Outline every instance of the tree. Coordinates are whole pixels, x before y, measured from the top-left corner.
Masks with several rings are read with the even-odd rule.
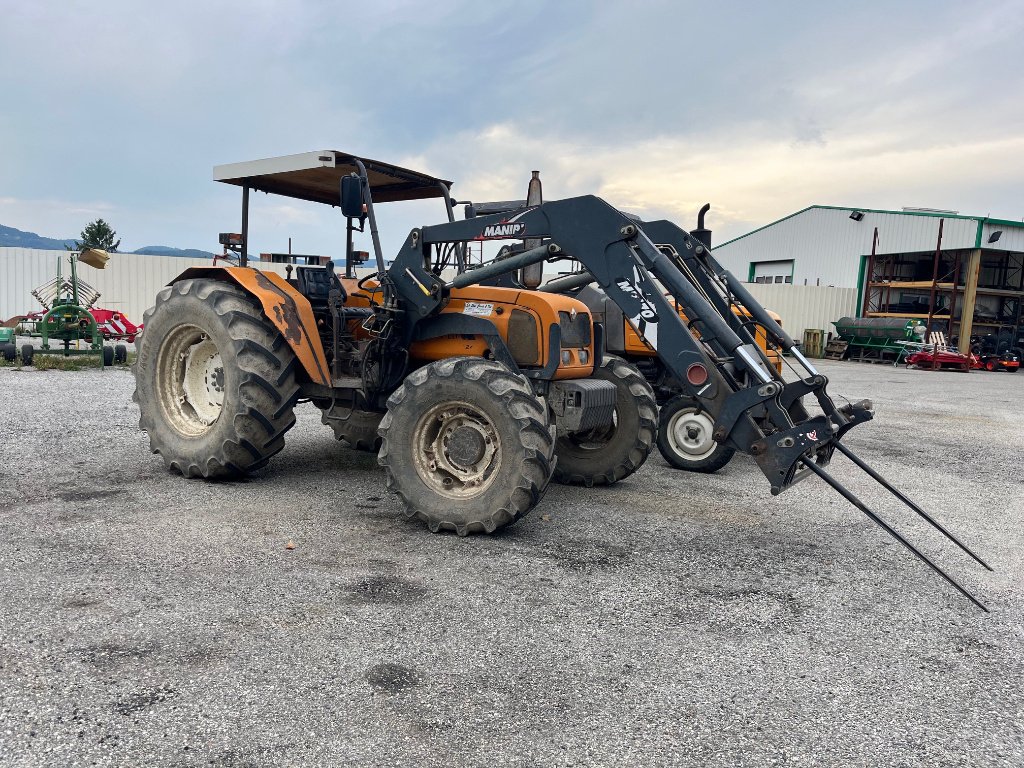
[[[88,224],[80,233],[81,241],[76,241],[76,250],[82,250],[90,248],[95,248],[115,253],[120,244],[120,239],[115,240],[117,234],[109,224],[101,218]]]

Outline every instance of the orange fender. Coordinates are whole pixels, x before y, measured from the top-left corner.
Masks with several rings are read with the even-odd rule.
[[[312,383],[331,387],[331,379],[325,355],[310,304],[284,277],[275,272],[258,270],[249,268],[212,266],[188,268],[171,283],[190,278],[229,280],[234,282],[260,302],[266,316],[278,329],[295,354]]]

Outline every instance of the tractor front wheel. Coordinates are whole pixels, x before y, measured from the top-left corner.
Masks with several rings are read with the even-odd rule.
[[[293,409],[299,395],[294,354],[276,328],[266,318],[256,300],[232,284],[210,279],[185,279],[159,292],[155,307],[146,313],[146,333],[139,338],[135,367],[136,387],[134,398],[140,407],[140,427],[148,433],[151,449],[162,456],[166,466],[188,477],[217,478],[236,477],[264,466],[284,445],[284,435],[295,423]]]
[[[8,343],[3,345],[2,351],[4,360],[7,362],[15,362],[17,355],[17,350],[15,344],[11,343]]]
[[[461,536],[479,532],[489,533],[509,525],[528,513],[541,500],[552,474],[554,441],[545,405],[535,394],[527,379],[497,362],[478,358],[460,357],[442,360],[412,372],[388,401],[388,410],[380,424],[381,446],[377,461],[385,468],[387,487],[401,498],[407,515],[425,521],[431,531],[452,530]]]
[[[127,360],[127,347],[123,344],[117,344],[114,348],[114,363],[121,364],[125,363]]]
[[[602,366],[594,370],[593,378],[612,382],[616,389],[616,400],[612,424],[585,432],[573,433],[558,439],[556,446],[557,464],[554,477],[558,483],[591,486],[613,484],[637,471],[646,460],[655,442],[658,419],[657,405],[653,389],[637,368],[623,359],[606,355]]]
[[[658,447],[666,461],[677,469],[706,473],[716,472],[730,462],[735,452],[732,448],[719,444],[713,439],[714,419],[709,413],[701,409],[697,402],[685,396],[677,396],[663,406],[659,416]]]
[[[32,366],[35,352],[34,347],[30,344],[23,345],[21,354],[22,358],[22,364],[25,366]]]

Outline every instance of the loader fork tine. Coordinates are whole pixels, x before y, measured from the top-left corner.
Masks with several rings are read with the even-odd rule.
[[[943,526],[943,525],[933,518],[919,506],[885,480],[882,476],[841,443],[837,441],[835,447],[880,484],[909,507],[981,565],[989,571],[994,571],[989,565]]]
[[[820,477],[837,491],[852,504],[860,510],[935,571],[962,594],[987,614],[990,610],[968,591],[924,554],[917,549],[899,533],[872,511],[851,492],[835,479],[825,470],[812,461],[808,460],[802,462],[805,466]]]

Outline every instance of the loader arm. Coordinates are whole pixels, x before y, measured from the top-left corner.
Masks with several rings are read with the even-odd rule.
[[[831,457],[833,439],[851,421],[832,406],[825,415],[794,424],[786,404],[811,390],[825,390],[825,377],[797,383],[791,389],[768,367],[750,333],[733,327],[707,293],[685,276],[676,263],[658,248],[638,224],[596,196],[585,196],[547,203],[508,214],[474,218],[413,230],[388,272],[388,283],[421,318],[439,311],[451,289],[549,259],[570,257],[579,261],[620,308],[638,335],[655,350],[672,375],[716,417],[716,439],[754,457],[777,494],[808,473],[799,466],[810,457],[824,466]],[[424,267],[433,244],[512,238],[541,240],[542,246],[463,274],[448,285]],[[664,295],[654,278],[670,293],[699,332],[699,336],[684,323],[669,298]],[[694,249],[701,244],[684,232],[677,240],[683,250]],[[860,420],[871,418],[866,409]]]

